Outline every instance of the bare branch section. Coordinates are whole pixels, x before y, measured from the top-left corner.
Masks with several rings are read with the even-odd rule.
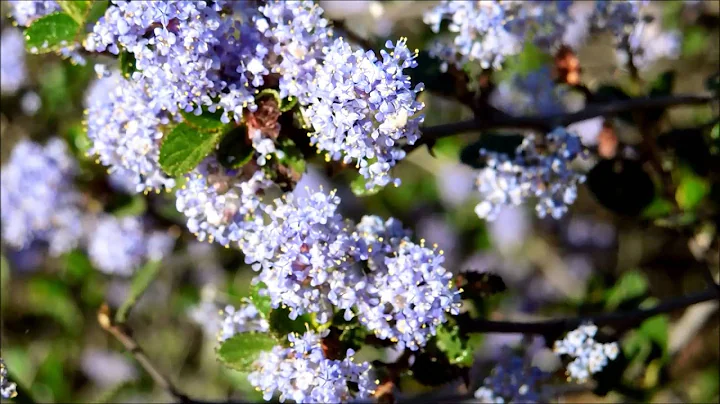
[[[566,318],[535,322],[522,322],[475,320],[466,325],[465,331],[481,333],[512,333],[535,334],[550,334],[562,331],[570,331],[585,323],[590,322],[598,326],[612,326],[619,330],[633,327],[653,316],[682,309],[701,302],[720,299],[720,294],[715,288],[710,288],[703,291],[667,300],[652,308],[632,311],[607,313],[594,316]]]
[[[642,97],[608,103],[601,105],[591,105],[577,112],[534,116],[512,116],[489,106],[490,111],[479,118],[422,128],[423,137],[415,145],[407,147],[405,151],[410,151],[420,146],[442,138],[469,132],[492,129],[530,129],[542,132],[549,132],[557,126],[566,126],[574,123],[601,116],[614,116],[626,112],[639,111],[688,105],[700,105],[708,103],[716,99],[710,96],[684,95],[674,95],[676,96],[653,97]]]
[[[116,325],[112,322],[109,309],[107,305],[103,305],[98,312],[98,322],[102,328],[120,342],[150,376],[157,385],[181,403],[198,403],[198,401],[191,399],[176,388],[169,379],[162,374],[155,366],[147,356],[134,338],[129,335],[121,326]]]

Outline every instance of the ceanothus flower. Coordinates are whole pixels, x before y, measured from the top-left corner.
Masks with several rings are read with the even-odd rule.
[[[267,38],[269,52],[267,56],[268,60],[266,64],[272,66],[272,72],[280,75],[279,86],[280,97],[284,98],[288,96],[297,97],[302,104],[307,104],[310,100],[310,83],[315,79],[315,72],[323,55],[323,47],[328,45],[333,32],[327,20],[322,17],[323,10],[312,1],[285,1],[273,0],[258,8],[262,15],[255,18],[254,22],[257,28]]]
[[[533,197],[537,200],[535,209],[539,218],[550,216],[557,219],[567,212],[569,205],[573,203],[577,197],[577,185],[586,178],[570,167],[572,161],[583,153],[583,148],[579,138],[563,128],[557,128],[545,136],[546,151],[539,151],[532,135],[525,138],[512,157],[502,154],[481,150],[481,156],[486,157],[487,166],[479,172],[476,184],[483,200],[476,206],[475,211],[479,217],[488,220],[494,220],[504,205],[518,205]]]
[[[27,79],[27,74],[25,62],[25,55],[24,40],[22,34],[18,29],[12,28],[7,28],[2,31],[0,39],[0,92],[3,94],[14,94],[20,89]]]
[[[289,399],[298,403],[345,402],[370,398],[375,391],[376,383],[371,378],[371,368],[369,362],[355,363],[353,359],[354,351],[349,348],[345,353],[345,359],[328,359],[324,351],[322,339],[328,333],[320,334],[309,331],[302,335],[288,334],[289,348],[277,346],[268,352],[263,352],[253,364],[254,370],[248,377],[249,382],[259,391],[263,392],[263,397],[267,402],[278,392],[281,403]]]
[[[445,0],[424,15],[424,20],[436,34],[444,21],[449,21],[448,30],[454,34],[452,43],[438,42],[432,45],[430,53],[446,62],[443,68],[447,68],[447,62],[460,68],[468,62],[477,61],[484,68],[499,69],[506,58],[519,53],[529,34],[534,44],[544,50],[549,51],[560,45],[565,25],[569,22],[568,8],[572,1],[540,1],[534,2],[493,0],[489,1],[451,1]]]
[[[55,12],[61,11],[59,4],[53,0],[48,1],[24,0],[10,0],[11,12],[10,14],[17,24],[21,26],[28,26],[36,19]]]
[[[222,107],[224,123],[234,119],[239,122],[242,118],[242,111],[247,108],[253,109],[254,89],[249,86],[257,87],[263,84],[262,76],[268,71],[262,64],[267,50],[261,42],[262,37],[249,20],[259,12],[252,8],[250,2],[207,1],[113,1],[86,39],[84,44],[87,51],[117,54],[124,51],[134,54],[137,71],[131,75],[133,79],[145,83],[153,97],[149,105],[155,113],[167,110],[173,113],[180,111],[200,113],[203,106],[212,111]]]
[[[423,87],[422,83],[412,88],[409,77],[403,73],[404,69],[416,67],[416,53],[409,52],[404,39],[393,44],[390,40],[385,44],[390,51],[381,50],[381,60],[372,51],[352,50],[349,44],[340,38],[324,49],[325,59],[311,86],[312,101],[307,108],[306,115],[314,129],[310,135],[311,143],[326,154],[326,160],[343,160],[346,164],[356,160],[360,174],[367,179],[367,189],[386,185],[391,181],[390,170],[397,162],[405,157],[402,144],[414,144],[420,137],[419,125],[424,121],[424,115],[416,115],[425,105],[415,99]],[[395,185],[399,185],[399,179],[394,179]]]
[[[553,351],[558,355],[567,355],[575,359],[567,366],[568,380],[574,380],[583,383],[593,374],[599,372],[611,361],[616,359],[619,353],[619,347],[617,342],[607,343],[600,343],[595,341],[594,337],[597,332],[597,326],[590,324],[585,324],[570,332],[561,340],[555,341]]]
[[[130,276],[147,261],[160,259],[172,249],[175,240],[169,235],[162,232],[150,232],[146,230],[142,220],[138,217],[116,217],[108,215],[99,218],[93,225],[93,232],[89,238],[87,247],[89,259],[102,272],[113,275]]]
[[[525,358],[514,354],[506,348],[503,353],[500,360],[483,381],[483,385],[473,395],[482,403],[534,403],[547,402],[548,399],[541,388],[542,383],[548,379],[550,375],[529,364]]]
[[[266,293],[274,307],[284,306],[290,308],[290,317],[294,319],[299,315],[309,312],[317,313],[319,323],[326,323],[332,315],[334,304],[348,310],[355,301],[340,302],[341,297],[331,293],[334,284],[351,285],[345,278],[353,276],[347,252],[354,246],[347,229],[349,225],[337,211],[340,200],[334,193],[315,192],[306,197],[297,197],[292,194],[286,194],[273,205],[266,206],[267,223],[254,232],[247,233],[240,245],[247,263],[253,263],[253,269],[260,272],[257,279],[267,286]]]
[[[81,213],[78,207],[80,196],[76,191],[72,183],[76,170],[76,166],[63,141],[54,137],[44,146],[24,139],[14,147],[9,160],[2,168],[0,184],[2,233],[4,242],[10,246],[19,249],[29,246],[34,240],[47,241],[51,255],[59,255],[75,247],[82,236]]]
[[[16,383],[10,382],[8,376],[7,368],[1,357],[0,360],[0,396],[4,399],[11,399],[17,396],[17,387]]]
[[[139,83],[126,80],[116,72],[106,77],[99,78],[88,91],[85,102],[87,108],[86,113],[87,134],[92,144],[89,154],[98,156],[98,162],[108,167],[109,174],[126,178],[125,183],[134,182],[135,192],[166,189],[172,188],[176,182],[165,174],[158,163],[160,144],[163,135],[162,128],[174,121],[172,116],[165,112],[156,113],[150,106],[153,99],[150,92]]]
[[[443,260],[442,251],[426,248],[423,241],[418,245],[403,239],[390,255],[385,257],[381,267],[367,275],[366,286],[358,298],[357,307],[359,321],[368,329],[373,331],[378,338],[397,342],[399,348],[407,348],[414,351],[426,345],[428,339],[436,334],[436,328],[446,321],[446,313],[459,314],[459,292],[453,285],[451,272],[442,267]]]
[[[261,192],[273,184],[263,171],[250,162],[238,170],[224,168],[213,156],[209,156],[197,167],[185,176],[186,183],[176,191],[176,208],[187,217],[187,227],[201,241],[217,242],[227,247],[230,242],[237,242],[243,237],[244,233],[256,227],[254,217],[256,211],[262,208]]]
[[[220,330],[218,334],[218,340],[223,341],[237,334],[245,332],[267,332],[269,329],[269,323],[258,311],[256,307],[251,302],[247,302],[237,309],[232,306],[228,305],[221,312],[221,321]]]

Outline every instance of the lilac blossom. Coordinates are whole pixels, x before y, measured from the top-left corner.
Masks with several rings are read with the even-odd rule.
[[[530,365],[529,361],[523,357],[513,353],[509,348],[505,348],[498,362],[483,381],[483,385],[475,392],[474,397],[484,403],[499,403],[512,402],[533,403],[548,402],[549,398],[542,389],[542,384],[551,376],[536,367]]]
[[[76,166],[62,140],[53,137],[45,146],[24,139],[15,146],[9,160],[2,168],[0,186],[2,205],[1,213],[3,241],[12,247],[20,249],[29,246],[33,241],[40,240],[48,243],[51,254],[58,255],[75,247],[78,243],[82,235],[81,213],[78,206],[80,196],[73,187],[72,181],[76,171]]]
[[[51,13],[61,11],[59,4],[55,1],[17,0],[11,0],[9,1],[11,8],[11,15],[17,24],[21,26],[27,27],[35,20]]]
[[[389,41],[385,44],[390,51],[381,50],[379,60],[372,51],[352,50],[349,44],[340,38],[324,49],[325,59],[311,86],[312,100],[305,113],[314,130],[311,134],[311,143],[326,154],[326,160],[341,160],[347,164],[355,161],[361,175],[367,179],[366,187],[384,186],[393,181],[397,186],[400,180],[391,178],[390,169],[406,155],[400,146],[404,144],[414,144],[420,137],[419,125],[423,122],[425,116],[417,114],[425,105],[415,99],[423,87],[422,83],[412,88],[408,75],[404,74],[404,69],[416,67],[415,54],[411,53],[403,39],[394,44]]]
[[[3,95],[8,94],[14,94],[24,85],[27,78],[27,73],[25,61],[25,55],[24,40],[22,34],[18,29],[12,28],[7,28],[2,31],[0,39],[0,91]]]
[[[17,387],[16,383],[10,382],[8,378],[8,373],[7,368],[1,357],[0,359],[0,396],[4,399],[11,399],[17,396]]]
[[[581,383],[586,381],[593,374],[599,372],[611,361],[616,359],[620,352],[617,342],[607,343],[598,343],[594,338],[598,330],[597,326],[590,324],[585,324],[570,332],[561,340],[555,341],[553,351],[558,355],[567,355],[574,359],[568,364],[567,369],[568,379],[577,381]]]
[[[356,400],[369,399],[375,390],[376,384],[371,378],[371,368],[368,362],[358,363],[353,362],[354,351],[348,348],[343,359],[327,359],[323,350],[322,339],[325,335],[308,331],[304,335],[288,334],[289,348],[277,346],[270,351],[261,353],[253,365],[255,369],[248,378],[251,384],[261,391],[265,400],[270,400],[278,392],[280,402],[290,400],[300,403],[311,402],[346,402]]]

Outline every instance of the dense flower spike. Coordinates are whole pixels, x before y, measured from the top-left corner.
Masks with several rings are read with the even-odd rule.
[[[418,94],[423,88],[422,83],[412,88],[409,77],[402,71],[416,66],[416,53],[410,52],[403,39],[394,44],[389,41],[386,45],[390,52],[383,50],[379,60],[372,51],[352,50],[349,44],[340,38],[324,49],[325,60],[311,87],[312,100],[306,112],[314,131],[311,135],[311,141],[319,150],[327,153],[327,160],[343,160],[346,164],[356,160],[360,173],[367,179],[367,187],[384,186],[391,182],[390,169],[406,155],[401,147],[404,143],[413,144],[420,136],[419,126],[424,120],[424,115],[417,115],[424,105],[416,100]]]
[[[25,82],[27,75],[25,60],[24,40],[21,32],[14,28],[5,28],[0,36],[0,93],[5,94],[15,94],[22,86]]]
[[[347,253],[352,246],[352,241],[348,235],[347,224],[336,210],[341,199],[333,193],[314,192],[308,197],[297,197],[291,193],[275,201],[275,206],[267,206],[266,211],[269,218],[269,223],[261,227],[257,233],[249,233],[241,243],[241,248],[246,256],[246,262],[254,262],[253,269],[261,271],[257,279],[267,284],[267,292],[274,307],[287,306],[291,309],[291,318],[307,312],[317,313],[319,322],[326,323],[332,314],[332,288],[338,277],[343,278],[340,284],[350,284],[343,279],[353,274],[348,269]]]
[[[159,260],[163,257],[172,249],[174,242],[173,238],[165,233],[157,232],[150,233],[146,231],[140,218],[134,217],[124,217],[118,218],[108,215],[98,219],[97,223],[93,223],[93,235],[88,242],[88,254],[95,267],[101,271],[110,274],[126,276],[132,275],[139,267],[149,260]]]
[[[218,334],[218,340],[223,341],[239,333],[248,332],[267,332],[269,329],[269,324],[267,320],[261,316],[256,307],[251,303],[246,303],[237,309],[229,305],[224,308],[221,312],[222,321],[221,328]]]
[[[541,384],[551,376],[530,365],[523,357],[512,354],[508,349],[502,355],[500,360],[483,381],[483,386],[478,389],[473,396],[482,403],[531,403],[548,402],[548,397],[541,391]]]
[[[255,227],[253,216],[257,210],[263,208],[260,193],[273,184],[254,164],[246,164],[241,170],[229,170],[224,167],[212,155],[203,161],[197,168],[187,175],[185,184],[176,191],[176,208],[188,218],[187,227],[201,241],[217,242],[227,247],[231,241],[239,241],[247,230]]]
[[[17,396],[17,390],[16,392],[17,385],[14,383],[9,381],[8,376],[8,372],[3,360],[0,357],[0,396],[4,399],[11,399]]]
[[[21,26],[29,26],[34,20],[54,12],[61,11],[59,4],[55,1],[19,0],[10,0],[11,10],[11,15],[17,24]]]
[[[200,107],[205,106],[212,110],[221,106],[225,112],[224,120],[232,118],[238,121],[242,118],[242,109],[252,107],[253,91],[247,87],[251,84],[256,87],[262,84],[262,75],[267,72],[262,62],[268,50],[258,41],[262,39],[251,23],[243,24],[242,19],[248,20],[258,11],[252,9],[248,3],[223,1],[210,2],[200,1],[170,1],[166,2],[144,1],[113,1],[103,17],[97,23],[85,41],[85,49],[98,52],[107,51],[116,54],[125,51],[135,55],[137,72],[133,74],[133,79],[143,81],[155,96],[150,106],[157,113],[164,110],[175,112],[180,110],[200,112]]]
[[[280,75],[279,88],[280,96],[284,98],[288,96],[297,97],[301,103],[305,104],[310,101],[310,91],[309,86],[315,77],[315,72],[323,55],[322,51],[324,46],[328,45],[333,32],[327,20],[322,17],[323,10],[312,1],[287,1],[273,0],[259,7],[261,14],[254,21],[257,28],[265,37],[269,43],[268,47],[270,51],[267,56],[266,65],[272,66],[272,72]]]
[[[291,400],[298,403],[339,402],[367,399],[373,394],[376,384],[370,379],[371,368],[367,362],[359,363],[353,362],[354,350],[348,349],[343,360],[328,359],[323,351],[322,334],[307,332],[302,336],[295,334],[288,334],[289,348],[275,347],[272,351],[262,353],[254,364],[255,370],[248,377],[250,383],[262,392],[264,400],[271,400],[274,394],[279,393],[279,401]]]
[[[585,324],[568,333],[564,339],[555,342],[553,349],[556,354],[561,355],[567,355],[575,359],[567,365],[567,374],[569,380],[574,380],[581,383],[586,381],[593,374],[599,372],[607,365],[609,361],[616,359],[619,353],[619,347],[616,342],[608,343],[599,343],[594,340],[598,327],[592,324]]]
[[[76,167],[63,141],[53,138],[45,146],[25,140],[15,146],[8,162],[2,168],[0,184],[2,229],[3,239],[8,245],[20,249],[28,246],[35,240],[47,241],[51,254],[57,255],[74,248],[82,235],[81,213],[76,205],[79,197],[72,185]]]
[[[568,206],[574,202],[577,196],[577,185],[583,182],[585,177],[573,170],[570,166],[571,162],[583,153],[583,148],[579,138],[563,128],[557,128],[545,136],[545,151],[540,151],[537,147],[534,136],[527,136],[512,157],[482,150],[480,155],[486,157],[487,167],[481,170],[476,181],[477,186],[483,200],[476,206],[475,211],[481,219],[494,220],[504,205],[519,205],[529,198],[537,198],[536,211],[540,219],[549,216],[558,219],[567,212]]]
[[[88,153],[98,156],[99,162],[108,167],[111,174],[127,179],[122,182],[133,182],[136,192],[174,187],[174,180],[166,175],[159,166],[159,145],[163,135],[162,126],[170,124],[173,120],[169,114],[164,112],[155,113],[151,107],[154,99],[140,84],[123,79],[118,72],[109,76],[100,78],[90,89],[86,97],[87,133],[92,145]]]

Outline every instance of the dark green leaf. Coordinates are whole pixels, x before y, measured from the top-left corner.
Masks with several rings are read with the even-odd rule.
[[[588,100],[589,105],[593,103],[598,104],[603,104],[610,103],[614,101],[620,101],[629,100],[631,97],[624,90],[619,87],[607,85],[602,85],[593,93]],[[625,122],[630,123],[635,122],[631,112],[625,112],[618,115],[619,118]]]
[[[220,163],[227,168],[236,169],[241,167],[250,162],[254,154],[255,150],[247,141],[246,128],[242,126],[233,129],[224,135],[217,149],[217,158]]]
[[[108,7],[109,1],[91,1],[92,4],[88,14],[85,21],[86,26],[90,27],[94,25],[101,17],[103,17]]]
[[[228,367],[239,371],[250,371],[252,364],[262,352],[269,351],[278,344],[277,340],[268,334],[260,333],[240,333],[221,343],[220,347],[217,351],[218,358]]]
[[[652,97],[658,97],[670,95],[674,86],[676,74],[674,71],[668,71],[661,74],[653,83],[649,95]],[[651,122],[655,122],[661,118],[665,112],[666,108],[657,108],[646,111],[646,118]]]
[[[524,135],[516,134],[482,133],[480,139],[464,147],[460,153],[460,161],[465,164],[474,168],[485,168],[485,162],[480,154],[480,150],[484,149],[490,152],[500,153],[512,156],[521,144],[524,139]]]
[[[309,315],[306,314],[298,316],[295,320],[289,319],[290,309],[280,307],[280,308],[271,310],[269,318],[270,331],[280,340],[285,340],[288,334],[295,333],[302,334],[312,327],[312,321]]]
[[[46,53],[58,50],[73,43],[77,34],[80,29],[80,25],[69,15],[61,12],[57,12],[42,17],[34,21],[25,31],[26,47],[31,53]]]
[[[122,75],[126,78],[130,78],[136,70],[136,61],[135,57],[133,53],[126,51],[124,51],[120,53],[119,60],[120,68]]]
[[[707,78],[705,82],[705,86],[707,90],[713,92],[717,94],[720,93],[720,73],[715,73]]]
[[[79,250],[73,250],[63,255],[64,272],[75,281],[80,281],[85,279],[94,272],[94,268],[91,262],[85,253]]]
[[[161,261],[153,260],[148,262],[135,273],[132,280],[129,293],[126,299],[118,310],[115,316],[115,322],[120,323],[124,323],[127,319],[129,313],[150,285],[158,275],[161,267]]]
[[[635,216],[641,213],[653,200],[655,196],[655,190],[653,182],[649,175],[644,169],[641,163],[633,160],[600,160],[590,171],[587,176],[587,184],[598,202],[610,210],[623,215]]]
[[[75,302],[72,294],[66,285],[58,280],[38,278],[29,281],[27,292],[27,303],[31,312],[48,316],[54,319],[67,329],[67,331],[73,334],[82,330],[83,317],[81,312]]]
[[[284,138],[279,141],[276,153],[276,155],[281,164],[288,166],[297,174],[302,175],[306,169],[306,162],[302,153],[292,140],[288,138]]]
[[[86,17],[89,13],[92,1],[88,0],[58,0],[57,2],[61,9],[70,16],[81,26],[85,23]]]
[[[192,170],[206,157],[212,152],[220,140],[222,134],[219,132],[202,132],[195,129],[186,124],[182,123],[173,128],[170,133],[166,134],[160,149],[159,163],[166,173],[173,176],[184,174]]]
[[[260,295],[259,291],[266,288],[265,284],[261,282],[252,285],[250,289],[250,300],[257,309],[260,314],[265,318],[269,318],[272,307],[270,298],[267,296]]]
[[[134,194],[128,198],[128,202],[124,204],[111,212],[115,217],[135,216],[140,216],[146,212],[147,208],[147,203],[145,197],[140,194]]]
[[[210,132],[222,132],[226,131],[230,128],[230,124],[226,124],[221,121],[222,112],[219,110],[213,113],[203,110],[201,115],[197,115],[193,112],[181,112],[185,123],[191,127],[199,131]]]
[[[290,110],[295,107],[296,104],[297,106],[297,97],[294,97],[290,96],[282,101],[279,108],[281,112],[286,112]]]
[[[365,178],[361,175],[357,175],[350,183],[350,187],[353,193],[358,196],[369,196],[374,195],[381,191],[383,188],[379,186],[375,186],[368,190],[366,186],[367,183]]]
[[[711,152],[711,148],[706,139],[701,128],[679,128],[659,135],[657,141],[659,146],[664,149],[670,149],[674,150],[675,154],[681,162],[689,166],[699,175],[703,176],[707,175],[713,163],[713,158]]]

